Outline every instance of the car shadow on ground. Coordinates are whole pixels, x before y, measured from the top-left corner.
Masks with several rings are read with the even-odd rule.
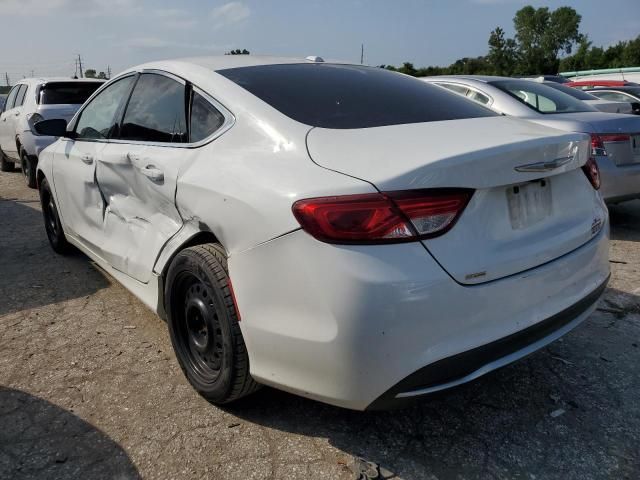
[[[109,282],[99,269],[94,268],[86,256],[76,251],[67,256],[59,256],[50,248],[46,235],[39,201],[8,198],[0,198],[0,316],[20,311],[89,295],[108,286]]]
[[[224,409],[243,419],[274,429],[303,436],[327,438],[330,444],[341,451],[378,465],[389,474],[380,478],[401,478],[405,480],[436,478],[564,478],[633,478],[640,469],[640,453],[637,448],[640,437],[640,419],[633,387],[640,379],[636,366],[640,358],[640,297],[613,289],[608,289],[597,311],[586,321],[562,339],[520,361],[458,388],[421,399],[408,409],[382,412],[355,412],[326,405],[268,388]]]
[[[615,205],[610,205],[609,209],[611,228],[611,240],[640,241],[640,200],[630,201]]]
[[[116,443],[99,430],[70,412],[39,398],[18,390],[0,387],[0,478],[13,479],[114,479],[125,480],[142,478],[124,450]]]

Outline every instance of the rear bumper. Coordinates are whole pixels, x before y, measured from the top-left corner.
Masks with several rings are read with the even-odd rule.
[[[559,338],[584,321],[594,309],[608,282],[608,278],[599,287],[578,302],[562,311],[530,327],[480,347],[440,360],[422,368],[397,384],[367,407],[367,410],[382,410],[401,407],[421,396],[454,387],[473,380],[489,372],[525,357]]]
[[[608,222],[605,218],[605,227],[585,245],[551,262],[512,276],[472,286],[458,284],[439,266],[419,243],[372,246],[338,246],[321,243],[300,230],[230,257],[229,267],[242,320],[240,324],[248,349],[252,375],[260,382],[304,396],[351,409],[381,408],[377,400],[417,390],[471,379],[469,369],[458,366],[445,376],[412,382],[407,388],[402,382],[423,369],[446,359],[455,358],[491,344],[492,355],[473,356],[473,378],[528,354],[565,333],[589,315],[595,301],[594,294],[606,281],[609,275]],[[514,339],[505,350],[493,348],[506,338]],[[538,332],[536,336],[519,337],[525,332]],[[581,314],[575,305],[587,306]]]
[[[596,159],[600,172],[601,178],[601,193],[604,199],[608,203],[615,203],[640,198],[640,164],[620,166],[615,164],[611,157],[605,156],[598,156]]]

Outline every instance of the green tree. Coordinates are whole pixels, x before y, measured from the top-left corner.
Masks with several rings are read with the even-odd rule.
[[[224,53],[226,54],[224,55],[248,55],[251,53],[246,49],[241,49],[243,50],[237,49]]]
[[[92,69],[87,69],[84,74],[85,77],[88,78],[96,78],[96,70]]]
[[[101,71],[97,76],[98,79],[105,79],[107,78],[105,72]]]
[[[571,54],[574,45],[582,40],[583,36],[579,31],[581,17],[572,7],[561,7],[551,12],[548,7],[535,8],[531,6],[526,6],[516,12],[514,19],[515,37],[520,59],[517,72],[523,74],[550,74],[558,72],[559,62],[558,56],[562,53]]]
[[[497,28],[491,32],[488,43],[490,48],[487,56],[486,61],[492,69],[492,73],[502,76],[511,76],[517,67],[518,55],[517,45],[514,39],[505,38],[505,31],[500,27]]]

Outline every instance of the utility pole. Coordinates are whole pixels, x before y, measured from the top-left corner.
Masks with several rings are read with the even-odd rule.
[[[78,63],[80,75],[80,78],[82,78],[84,77],[81,56],[82,55],[78,54]]]
[[[361,64],[365,63],[364,62],[364,44],[361,44]]]
[[[111,75],[111,72],[110,65],[108,65],[107,70],[107,79],[110,79]]]
[[[7,88],[9,85],[10,87],[10,83],[9,76],[7,72],[5,72],[5,79]]]

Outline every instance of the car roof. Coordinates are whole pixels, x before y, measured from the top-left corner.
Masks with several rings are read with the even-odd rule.
[[[494,76],[482,75],[444,75],[440,76],[423,77],[432,81],[439,80],[470,80],[482,82],[487,83],[494,81],[503,80],[515,80],[511,77]],[[516,80],[531,81],[526,79],[515,79]]]
[[[32,77],[30,78],[25,78],[20,80],[15,84],[22,84],[26,83],[31,84],[43,84],[57,82],[76,82],[89,83],[93,82],[98,83],[103,83],[107,80],[103,79],[91,78],[82,78],[56,77]]]
[[[573,81],[569,82],[569,86],[605,86],[614,87],[625,86],[625,85],[629,86],[633,86],[635,83],[626,81],[618,80],[603,80],[591,79],[593,80]]]
[[[170,70],[176,67],[195,66],[205,68],[214,71],[235,68],[267,65],[290,64],[308,64],[319,63],[342,64],[351,64],[348,62],[323,60],[319,61],[308,60],[307,58],[291,57],[263,56],[249,54],[245,55],[227,55],[200,57],[190,57],[156,61],[136,66],[126,70],[128,72],[133,70],[146,69],[165,69]],[[307,57],[310,58],[321,58],[319,57]]]
[[[598,86],[584,90],[582,90],[586,92],[595,91],[616,91],[625,92],[636,93],[640,92],[640,86],[627,85],[625,86]]]

